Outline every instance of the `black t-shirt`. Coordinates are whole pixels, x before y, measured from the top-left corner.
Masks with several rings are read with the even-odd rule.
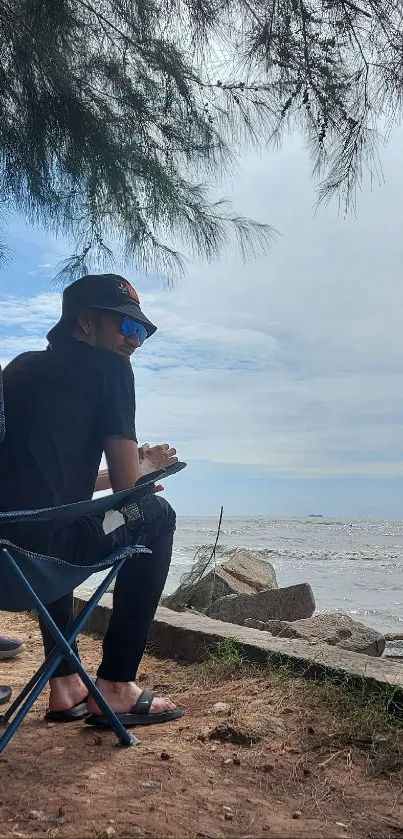
[[[71,338],[66,339],[46,351],[25,353],[15,358],[3,372],[6,434],[0,449],[0,509],[4,511],[55,506],[92,498],[106,437],[114,435],[136,441],[134,376],[130,362],[122,356],[108,350],[95,348]],[[2,526],[2,535],[21,546],[42,551],[51,551],[52,533],[56,527],[51,523]]]

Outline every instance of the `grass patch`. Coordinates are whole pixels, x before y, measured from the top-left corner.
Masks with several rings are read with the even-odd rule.
[[[272,684],[288,694],[292,685],[296,683],[307,701],[324,705],[341,719],[347,719],[367,731],[380,726],[391,726],[403,732],[403,719],[402,690],[397,686],[377,683],[373,680],[345,673],[336,674],[322,667],[316,672],[314,663],[303,670],[295,671],[291,663],[283,663],[276,666],[270,659],[266,671]]]
[[[231,639],[223,639],[207,651],[205,659],[201,664],[192,665],[193,679],[202,681],[206,685],[222,684],[224,689],[226,681],[244,680],[245,696],[255,686],[264,702],[260,710],[264,724],[274,712],[277,718],[284,719],[284,715],[295,714],[301,733],[302,740],[306,740],[306,750],[326,754],[344,753],[349,760],[355,749],[366,754],[368,773],[379,777],[403,776],[403,715],[400,707],[402,691],[392,685],[380,685],[373,681],[355,677],[347,674],[338,676],[322,668],[317,672],[311,663],[305,670],[296,671],[292,663],[270,658],[266,665],[258,665],[247,660],[241,646]],[[245,715],[245,725],[240,727],[248,729],[250,712]],[[231,732],[226,723],[229,741]]]
[[[338,750],[348,753],[355,748],[366,752],[369,774],[388,777],[398,774],[403,780],[403,718],[401,704],[402,690],[392,685],[381,685],[375,682],[347,674],[338,676],[323,669],[319,676],[313,676],[312,666],[304,672],[296,673],[291,664],[281,664],[277,667],[271,662],[264,672],[267,684],[278,698],[277,707],[298,706],[306,722],[306,730],[311,734],[309,749],[325,751],[330,749],[335,754]],[[326,727],[318,723],[325,715]]]
[[[322,713],[325,708],[328,715],[328,731],[324,742],[333,748],[347,748],[356,747],[368,753],[368,770],[370,774],[380,776],[390,776],[397,773],[401,774],[403,769],[403,722],[401,717],[390,712],[395,691],[392,687],[367,684],[362,680],[362,685],[347,678],[338,683],[330,679],[325,679],[320,682],[308,681],[304,684],[304,698],[313,712]]]
[[[205,659],[199,666],[205,680],[215,682],[228,679],[250,670],[251,664],[246,659],[241,645],[229,638],[219,639],[217,643],[206,651]]]

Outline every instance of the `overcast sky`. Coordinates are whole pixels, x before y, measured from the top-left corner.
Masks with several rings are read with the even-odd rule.
[[[188,275],[169,290],[159,281],[145,281],[125,272],[140,293],[145,312],[159,325],[159,331],[135,356],[138,412],[137,425],[140,442],[170,441],[189,465],[187,471],[171,480],[166,492],[180,514],[216,514],[223,503],[227,514],[305,515],[312,512],[351,517],[361,515],[401,516],[403,507],[403,331],[401,325],[403,306],[402,257],[403,131],[396,131],[382,155],[385,184],[366,184],[357,200],[356,216],[343,217],[336,203],[315,212],[315,196],[306,151],[289,141],[280,152],[246,158],[232,189],[236,211],[274,225],[282,233],[267,256],[245,264],[231,248],[216,265],[189,265]],[[23,350],[44,348],[44,334],[59,316],[60,297],[51,284],[56,262],[67,253],[64,243],[27,228],[15,218],[8,233],[13,259],[1,275],[1,364]]]

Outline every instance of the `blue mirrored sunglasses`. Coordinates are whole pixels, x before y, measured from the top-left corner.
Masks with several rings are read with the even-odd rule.
[[[130,338],[137,336],[139,343],[140,347],[148,336],[147,330],[144,325],[128,316],[125,316],[122,321],[120,326],[120,330],[121,334],[125,337]]]

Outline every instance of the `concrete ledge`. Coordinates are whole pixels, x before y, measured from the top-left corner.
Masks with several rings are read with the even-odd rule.
[[[189,612],[175,612],[159,606],[148,638],[154,655],[192,662],[201,661],[208,649],[221,640],[230,638],[241,646],[248,660],[262,663],[273,662],[273,664],[289,663],[297,670],[311,676],[320,676],[325,673],[338,680],[348,678],[364,680],[374,685],[395,687],[398,695],[403,701],[403,665],[392,660],[373,657],[346,651],[321,643],[313,644],[306,641],[273,637],[267,632],[223,622]],[[101,599],[86,627],[87,632],[103,635],[108,627],[112,604],[112,594],[106,594]],[[75,596],[76,613],[82,610],[91,594],[80,589]]]

